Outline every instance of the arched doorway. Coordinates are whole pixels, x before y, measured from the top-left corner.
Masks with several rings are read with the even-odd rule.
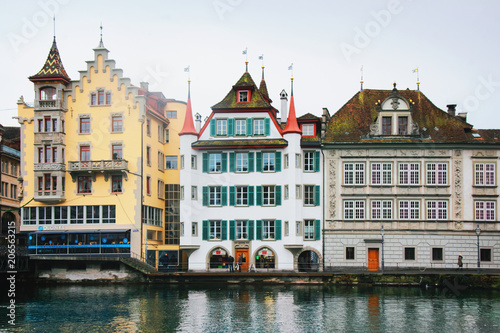
[[[9,222],[16,221],[16,219],[15,215],[11,212],[5,212],[2,217],[1,232],[2,234],[6,235],[8,232]]]
[[[210,254],[209,263],[209,268],[226,268],[227,266],[228,258],[229,256],[226,250],[220,247],[213,249]]]
[[[270,268],[274,269],[275,267],[276,257],[274,252],[269,248],[265,247],[258,250],[255,257],[255,268],[262,268],[266,269]]]
[[[313,251],[309,250],[302,252],[299,256],[298,260],[298,264],[299,272],[317,272],[319,269],[319,257],[317,253]]]

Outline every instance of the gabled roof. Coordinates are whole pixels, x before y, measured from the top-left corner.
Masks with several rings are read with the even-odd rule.
[[[29,80],[33,82],[37,81],[54,80],[60,80],[68,84],[71,80],[65,70],[60,57],[57,46],[55,36],[54,37],[53,43],[46,61],[44,65],[40,71],[36,74],[29,77]]]
[[[366,89],[357,93],[331,117],[327,124],[325,143],[347,143],[380,142],[388,143],[395,142],[426,142],[443,143],[474,142],[472,134],[472,126],[461,118],[451,115],[435,106],[422,92],[413,90],[402,90],[397,92],[404,98],[413,103],[411,115],[413,122],[417,124],[422,135],[421,137],[390,137],[365,137],[370,131],[370,127],[378,117],[377,107],[376,103],[380,103],[393,93],[393,90],[380,90]]]
[[[222,101],[212,106],[212,110],[225,109],[248,109],[259,108],[274,109],[261,93],[254,82],[251,76],[248,72],[245,72],[233,87]],[[250,102],[246,103],[237,103],[237,91],[246,88],[251,91],[251,96]]]
[[[316,116],[310,113],[307,113],[297,118],[298,121],[307,121],[305,120],[312,121],[320,121],[321,119],[321,117]]]

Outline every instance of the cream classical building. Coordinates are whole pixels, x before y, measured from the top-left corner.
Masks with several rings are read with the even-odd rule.
[[[421,91],[410,90],[398,91],[394,83],[394,90],[362,90],[352,97],[327,123],[323,144],[325,156],[325,268],[336,269],[348,266],[374,271],[399,268],[456,268],[459,254],[463,255],[464,268],[476,268],[479,260],[481,268],[500,268],[500,225],[498,221],[498,163],[500,155],[500,130],[478,130],[468,123],[465,114],[456,114],[455,105],[448,105],[448,111],[439,110]]]

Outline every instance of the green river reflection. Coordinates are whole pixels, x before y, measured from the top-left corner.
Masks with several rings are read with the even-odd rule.
[[[5,315],[0,318],[0,332],[320,332],[500,332],[500,292],[469,290],[461,291],[459,295],[439,289],[368,287],[278,286],[200,285],[125,285],[109,286],[64,286],[25,288],[16,295],[16,326],[10,326]],[[2,310],[6,312],[6,300],[2,299]]]

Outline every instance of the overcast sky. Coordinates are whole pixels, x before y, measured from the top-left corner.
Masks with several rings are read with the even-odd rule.
[[[457,112],[468,112],[468,120],[476,128],[500,128],[500,65],[500,1],[375,1],[371,0],[343,1],[248,0],[130,1],[24,0],[4,3],[0,15],[0,53],[2,85],[0,92],[0,123],[5,126],[18,125],[12,117],[17,115],[17,100],[22,94],[29,103],[34,101],[33,85],[27,78],[41,70],[51,46],[54,30],[52,16],[56,15],[56,32],[57,44],[66,70],[72,79],[79,79],[78,71],[86,69],[85,61],[93,59],[93,49],[98,45],[101,21],[103,26],[103,41],[117,67],[138,86],[141,81],[150,81],[150,90],[163,92],[166,97],[185,101],[187,97],[187,75],[183,68],[190,66],[193,111],[208,117],[211,111],[210,107],[223,99],[245,70],[243,50],[248,49],[249,72],[258,85],[261,78],[261,62],[258,58],[263,53],[267,86],[274,106],[280,108],[279,93],[283,88],[289,93],[291,72],[287,69],[293,62],[294,92],[297,116],[310,112],[319,116],[324,106],[334,113],[359,91],[362,65],[365,89],[391,89],[394,81],[400,89],[416,89],[417,73],[412,72],[417,66],[421,81],[420,89],[435,105],[446,111],[446,104],[458,104]]]

